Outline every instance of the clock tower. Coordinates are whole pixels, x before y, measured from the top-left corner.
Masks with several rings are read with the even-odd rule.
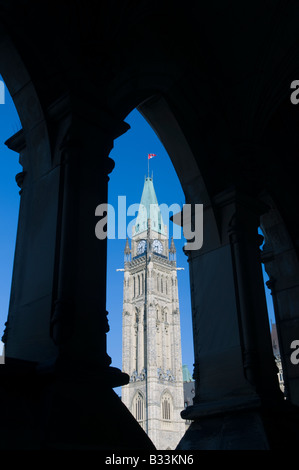
[[[175,449],[185,431],[185,423],[179,414],[184,409],[179,303],[177,282],[176,251],[173,238],[169,247],[167,228],[164,224],[154,189],[152,178],[146,176],[136,223],[132,230],[131,248],[127,239],[125,248],[123,316],[123,369],[130,377],[130,383],[122,388],[122,400],[149,436],[158,450]]]

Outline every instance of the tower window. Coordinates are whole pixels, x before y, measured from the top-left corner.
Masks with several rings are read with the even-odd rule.
[[[143,425],[143,424],[145,417],[145,407],[144,398],[141,392],[138,391],[135,396],[134,398],[132,410],[136,420],[137,420],[139,424]]]
[[[169,394],[168,393],[163,395],[161,404],[162,420],[166,421],[170,421],[171,419],[171,398]]]

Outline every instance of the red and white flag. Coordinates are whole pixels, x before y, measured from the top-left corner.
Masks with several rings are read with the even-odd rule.
[[[156,154],[154,154],[150,153],[149,155],[148,153],[148,159],[150,159],[156,156]]]

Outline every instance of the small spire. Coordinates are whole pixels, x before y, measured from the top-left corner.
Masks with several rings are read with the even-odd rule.
[[[127,255],[129,255],[131,252],[128,239],[127,237],[126,241],[125,250],[124,248],[124,253]]]
[[[176,250],[174,242],[173,237],[171,237],[171,243],[169,251],[171,253],[176,253]]]

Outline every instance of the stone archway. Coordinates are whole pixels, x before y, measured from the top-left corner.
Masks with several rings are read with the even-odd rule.
[[[203,181],[189,145],[165,99],[157,96],[145,101],[137,108],[155,130],[168,152],[176,170],[186,196],[186,203],[204,203],[204,246],[199,252],[188,252],[190,268],[195,360],[194,377],[196,381],[194,404],[181,414],[186,419],[201,420],[209,416],[229,414],[238,409],[242,413],[258,408],[267,395],[270,402],[280,401],[280,393],[278,389],[267,321],[267,310],[265,302],[261,269],[259,257],[257,229],[260,217],[267,207],[261,202],[240,189],[232,188],[210,197]],[[206,447],[206,439],[210,439],[207,429],[197,436],[196,425],[192,425],[178,446],[182,449],[191,445]],[[265,431],[261,425],[258,441],[249,428],[247,438],[249,446],[258,447],[268,446]],[[249,420],[258,418],[255,411],[249,411]],[[236,434],[236,449],[240,445]],[[225,439],[221,445],[227,446]],[[217,296],[213,295],[216,288]]]
[[[297,73],[297,27],[292,4],[288,9],[277,4],[270,18],[267,5],[251,5],[240,15],[237,3],[216,9],[194,3],[190,9],[150,1],[140,3],[136,11],[123,1],[120,9],[104,4],[101,17],[96,17],[93,3],[76,2],[72,7],[48,2],[40,6],[31,2],[5,2],[3,22],[20,48],[40,89],[41,110],[29,77],[21,70],[21,79],[15,76],[18,60],[13,63],[7,52],[12,46],[2,38],[2,55],[9,70],[2,72],[17,105],[24,132],[8,142],[11,148],[22,148],[25,174],[22,184],[22,199],[10,314],[7,332],[7,349],[13,357],[42,362],[61,352],[69,382],[68,396],[76,392],[72,403],[56,388],[55,414],[49,426],[52,446],[67,442],[72,446],[98,445],[96,433],[90,432],[87,444],[73,409],[95,427],[100,422],[110,427],[100,446],[115,444],[130,446],[126,425],[117,426],[120,416],[134,428],[134,424],[117,403],[111,391],[101,395],[105,404],[110,403],[113,416],[98,404],[98,394],[124,378],[111,368],[105,342],[108,325],[105,307],[105,277],[106,249],[104,243],[98,244],[90,227],[94,225],[94,209],[100,202],[107,202],[107,179],[114,165],[108,157],[115,138],[126,130],[124,116],[137,105],[154,127],[171,156],[189,203],[204,203],[204,248],[198,252],[188,253],[190,264],[194,337],[196,393],[194,405],[183,414],[197,421],[189,430],[180,448],[241,448],[269,448],[265,429],[273,430],[271,446],[291,447],[284,427],[278,430],[276,417],[282,403],[276,392],[271,345],[267,339],[267,319],[256,235],[260,217],[266,209],[255,195],[262,185],[274,152],[276,160],[270,180],[273,191],[278,179],[280,197],[285,192],[296,196],[290,208],[288,198],[281,203],[296,234],[292,213],[298,204],[296,175],[286,171],[282,155],[293,146],[293,158],[296,139],[287,145],[286,132],[279,119],[261,144],[271,144],[267,159],[254,140],[262,140],[269,116],[278,103],[277,96],[286,96],[292,74]],[[299,117],[291,119],[295,134]],[[86,411],[78,390],[85,394]],[[154,19],[157,35],[150,35]],[[263,164],[261,175],[256,171],[261,160]],[[286,100],[281,114],[288,115]],[[36,56],[45,67],[42,74]],[[87,391],[78,385],[88,381]],[[56,26],[53,42],[48,40]],[[163,100],[149,96],[163,94]],[[289,181],[296,183],[289,193]],[[46,127],[43,112],[48,116]],[[102,286],[96,291],[99,278]]]

